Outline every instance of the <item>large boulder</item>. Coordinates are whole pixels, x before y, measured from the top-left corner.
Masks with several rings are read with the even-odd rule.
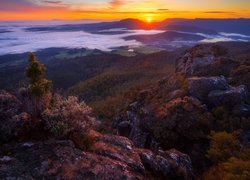
[[[219,90],[211,91],[208,96],[210,103],[214,105],[215,106],[221,106],[225,107],[233,112],[234,114],[242,116],[243,115],[249,115],[250,113],[250,106],[246,104],[246,102],[248,95],[248,91],[246,86],[242,85],[241,86],[235,87],[230,87],[230,89],[226,90]]]
[[[240,104],[244,104],[247,98],[247,94],[248,92],[246,86],[242,85],[237,87],[232,87],[226,90],[217,90],[211,91],[208,95],[209,100],[213,105],[218,106],[234,107],[236,105]]]
[[[178,59],[176,63],[176,72],[178,72],[188,77],[193,76],[208,76],[229,75],[232,70],[239,66],[239,63],[227,55],[227,51],[225,48],[215,45],[198,45],[187,51],[185,55]]]
[[[89,138],[94,142],[88,152],[85,152],[75,147],[73,142],[69,140],[53,140],[21,142],[14,144],[8,144],[1,147],[0,154],[0,179],[105,179],[111,179],[115,180],[126,179],[147,179],[146,170],[146,169],[150,163],[150,167],[147,171],[153,171],[159,167],[163,167],[162,162],[164,162],[164,166],[169,168],[163,168],[159,169],[161,174],[155,176],[156,178],[160,177],[167,180],[170,177],[179,177],[187,179],[192,176],[192,167],[190,159],[188,156],[177,151],[172,150],[156,154],[149,150],[135,148],[132,142],[128,139],[124,137],[111,135],[103,135],[92,130],[88,134]],[[147,159],[147,155],[158,158],[155,159]]]
[[[192,77],[187,79],[188,83],[188,91],[190,96],[197,98],[203,102],[207,102],[208,96],[208,95],[211,91],[218,90],[225,90],[229,89],[229,85],[228,85],[227,81],[224,76],[220,76],[218,77]]]
[[[174,149],[173,149],[166,151],[159,151],[159,154],[155,154],[149,150],[141,149],[140,148],[139,153],[142,161],[145,166],[148,167],[153,175],[161,176],[162,179],[166,178],[169,179],[191,179],[193,178],[193,174],[190,157]]]
[[[75,148],[73,143],[70,141],[48,141],[44,142],[34,142],[30,143],[30,146],[26,146],[27,143],[22,143],[15,145],[5,147],[12,156],[8,156],[9,161],[0,161],[0,179],[5,179],[78,179],[144,179],[144,174],[135,170],[125,162],[120,161],[116,159],[88,152],[84,152]],[[5,155],[1,154],[0,157],[4,157],[7,159]]]

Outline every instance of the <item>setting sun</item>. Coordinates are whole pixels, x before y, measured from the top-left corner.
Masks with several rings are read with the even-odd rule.
[[[152,18],[151,17],[147,17],[146,21],[149,23],[153,22],[152,21]]]

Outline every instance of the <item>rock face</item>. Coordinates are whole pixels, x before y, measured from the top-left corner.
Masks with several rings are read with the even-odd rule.
[[[210,76],[227,75],[235,68],[239,66],[239,63],[227,55],[227,50],[219,46],[213,45],[212,46],[206,45],[197,45],[187,52],[186,52],[184,56],[183,56],[177,60],[176,71],[181,73],[185,75],[186,76]]]
[[[226,90],[219,90],[211,91],[208,96],[210,102],[215,106],[221,106],[225,107],[233,112],[234,115],[249,116],[250,114],[250,107],[246,102],[248,91],[247,92],[247,87],[243,85],[236,87],[232,87]]]
[[[179,149],[188,149],[188,147],[193,141],[193,143],[197,140],[206,139],[206,137],[209,133],[211,128],[213,119],[211,115],[206,108],[206,107],[201,104],[199,100],[191,97],[185,97],[183,98],[179,98],[171,101],[164,106],[159,109],[157,113],[158,117],[156,121],[154,126],[153,133],[156,138],[164,147],[168,148],[175,147]],[[177,142],[182,138],[182,142]]]
[[[159,175],[163,178],[164,177],[168,177],[172,179],[192,179],[192,174],[189,173],[192,172],[192,168],[190,165],[191,160],[190,159],[186,154],[181,153],[178,151],[174,149],[172,149],[168,151],[160,151],[159,155],[157,155],[148,150],[143,149],[145,150],[140,150],[140,153],[139,153],[143,163],[147,167],[152,171],[153,171],[153,174]],[[168,165],[172,164],[172,166]]]
[[[216,106],[222,106],[222,105],[230,107],[234,107],[235,105],[244,104],[246,99],[247,99],[247,90],[246,86],[242,85],[241,86],[228,88],[227,90],[217,90],[211,91],[208,95],[208,97],[211,103],[212,103]]]
[[[220,76],[222,77],[192,77],[187,79],[188,83],[188,91],[191,96],[197,98],[202,101],[205,102],[207,101],[209,92],[216,90],[226,90],[230,87],[229,86],[225,78],[226,77]]]
[[[93,144],[89,152],[85,152],[76,148],[72,142],[68,140],[54,141],[56,140],[36,141],[23,143],[4,145],[0,152],[0,179],[13,179],[17,178],[24,179],[112,179],[116,180],[125,179],[146,179],[146,166],[150,164],[150,170],[155,170],[161,174],[164,179],[181,177],[180,178],[188,179],[192,177],[192,169],[191,162],[188,156],[177,151],[172,150],[155,154],[148,150],[140,149],[136,149],[131,141],[124,137],[108,135],[102,135],[92,130],[89,135],[93,140]],[[185,173],[181,172],[180,169],[184,169]],[[7,151],[10,155],[6,155]]]

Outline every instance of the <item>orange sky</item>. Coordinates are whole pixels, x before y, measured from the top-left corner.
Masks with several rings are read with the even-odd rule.
[[[138,1],[128,0],[0,0],[0,20],[40,20],[63,19],[71,20],[76,19],[108,19],[106,20],[129,18],[138,18],[144,20],[150,18],[153,20],[160,20],[168,18],[250,18],[250,0],[142,0]]]

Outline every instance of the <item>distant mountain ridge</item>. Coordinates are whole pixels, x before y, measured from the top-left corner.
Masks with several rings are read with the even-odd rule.
[[[215,34],[219,32],[233,33],[237,33],[246,35],[250,35],[250,19],[242,19],[244,18],[236,19],[168,19],[158,22],[148,23],[144,21],[136,19],[131,18],[125,19],[118,21],[87,24],[80,24],[52,26],[42,27],[35,27],[25,29],[31,31],[70,31],[81,30],[93,32],[109,29],[123,28],[130,29],[152,29],[171,30],[175,30],[198,33]]]

